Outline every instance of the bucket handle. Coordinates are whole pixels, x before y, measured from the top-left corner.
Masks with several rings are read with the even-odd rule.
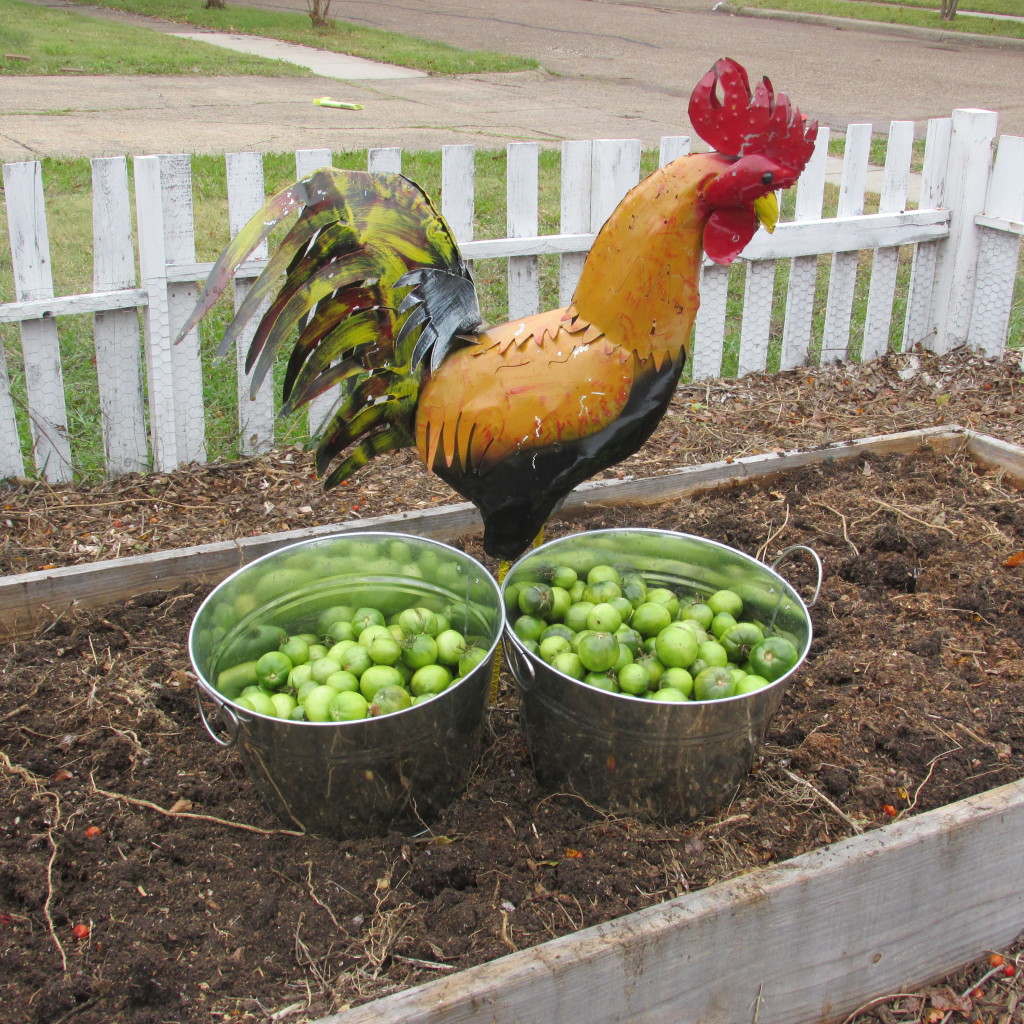
[[[503,644],[506,656],[513,670],[519,686],[524,690],[532,687],[536,680],[534,668],[527,659],[523,658],[512,641]]]
[[[819,555],[811,548],[805,545],[798,544],[789,546],[779,553],[771,564],[771,568],[775,570],[785,557],[794,552],[799,551],[807,552],[813,560],[817,569],[817,580],[812,598],[805,606],[810,610],[818,601],[823,581],[823,566]]]
[[[228,732],[227,738],[223,738],[216,732],[208,719],[203,704],[201,687],[195,687],[200,718],[209,735],[219,745],[226,748],[233,746],[237,740],[239,728],[239,718],[225,705],[218,703],[218,709],[222,720]]]

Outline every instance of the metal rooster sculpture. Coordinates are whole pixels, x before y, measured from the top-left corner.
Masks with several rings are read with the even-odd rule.
[[[627,194],[599,232],[587,257],[571,305],[495,326],[483,326],[472,276],[446,223],[419,187],[401,175],[321,169],[280,192],[242,229],[217,261],[182,336],[209,310],[243,261],[281,219],[298,209],[299,217],[244,300],[221,343],[222,356],[265,300],[271,300],[247,353],[255,393],[283,345],[298,330],[284,378],[284,415],[337,383],[341,398],[320,434],[316,462],[326,488],[342,482],[380,453],[415,445],[425,465],[481,510],[485,550],[494,557],[513,559],[526,549],[563,498],[581,481],[633,454],[649,438],[666,411],[688,354],[703,254],[719,264],[731,264],[762,224],[772,231],[779,216],[775,192],[793,185],[812,154],[817,131],[766,78],[751,91],[746,72],[737,62],[723,58],[700,80],[690,99],[689,116],[696,131],[716,152],[683,156],[654,173]]]

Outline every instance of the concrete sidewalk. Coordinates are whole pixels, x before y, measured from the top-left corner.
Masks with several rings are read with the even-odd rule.
[[[520,0],[516,10],[483,15],[476,0],[422,0],[415,14],[395,3],[336,0],[336,18],[448,41],[472,49],[491,48],[536,56],[549,71],[455,76],[425,75],[317,51],[317,78],[72,77],[4,77],[0,119],[0,161],[63,155],[95,156],[171,152],[289,151],[299,148],[351,149],[378,146],[430,149],[463,142],[491,148],[522,140],[552,145],[571,138],[636,138],[653,147],[663,135],[693,135],[685,110],[691,88],[717,57],[728,53],[743,62],[753,75],[769,72],[777,88],[789,92],[808,115],[841,130],[852,122],[870,122],[880,132],[894,119],[913,120],[923,133],[926,120],[968,105],[998,110],[1003,133],[1024,134],[1024,95],[1019,88],[1024,50],[963,44],[937,52],[936,45],[882,34],[715,14],[700,0],[666,0],[656,9],[632,2],[592,3],[585,0]],[[208,36],[174,23],[131,17],[132,21],[169,33]],[[363,105],[361,111],[318,107],[313,100],[324,95]],[[305,0],[248,0],[255,5],[295,8]],[[116,20],[131,16],[73,5],[73,10]],[[53,6],[68,6],[64,0],[33,0]]]

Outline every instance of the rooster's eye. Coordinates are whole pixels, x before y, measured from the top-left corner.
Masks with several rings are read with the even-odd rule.
[[[761,183],[766,186],[772,184],[774,177],[772,172],[765,172],[761,178]]]

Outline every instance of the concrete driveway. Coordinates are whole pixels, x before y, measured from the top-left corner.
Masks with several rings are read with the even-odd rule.
[[[5,77],[0,115],[0,160],[11,161],[50,155],[111,155],[168,152],[276,151],[323,146],[334,150],[391,145],[418,150],[462,142],[499,147],[509,141],[530,140],[549,145],[570,138],[635,137],[652,146],[664,135],[691,134],[685,106],[693,85],[718,56],[735,56],[753,75],[768,74],[777,88],[791,94],[804,112],[835,128],[866,121],[883,131],[890,120],[914,120],[923,134],[925,121],[964,106],[998,110],[1002,133],[1024,135],[1024,47],[975,44],[953,35],[918,37],[713,12],[710,0],[521,0],[501,6],[491,0],[334,0],[335,18],[443,40],[465,48],[490,48],[537,57],[545,70],[515,74],[346,80],[345,75],[299,79],[129,77]],[[312,99],[325,95],[363,104],[360,111],[315,107]],[[253,5],[305,11],[305,0],[246,0]],[[180,32],[182,27],[149,20],[150,27]],[[58,6],[63,0],[36,0]]]

